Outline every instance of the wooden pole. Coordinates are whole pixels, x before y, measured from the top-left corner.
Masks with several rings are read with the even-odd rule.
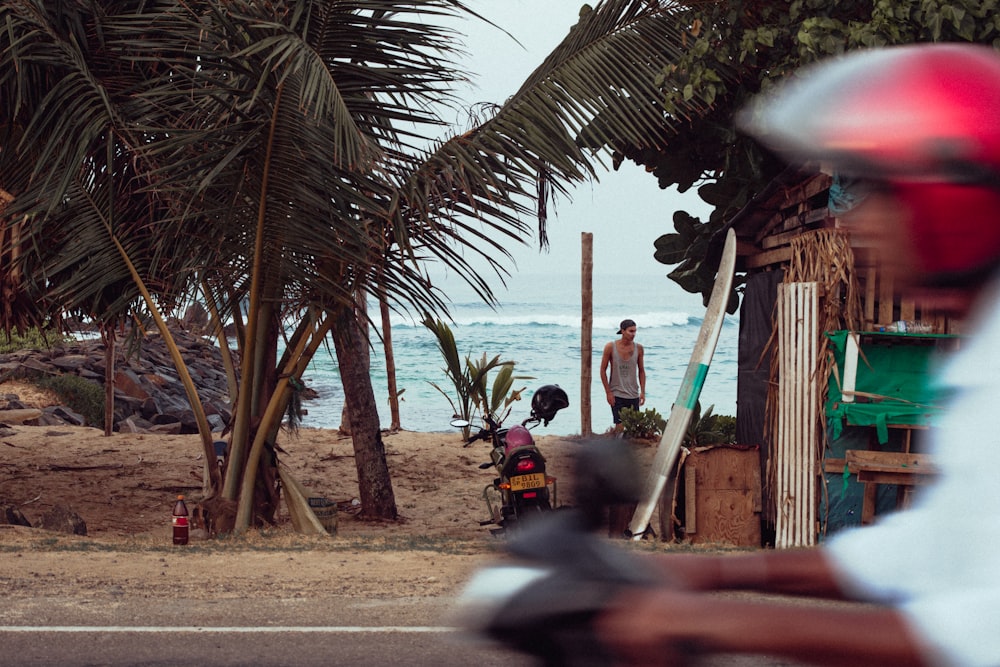
[[[581,435],[585,437],[592,435],[592,413],[591,402],[593,327],[593,293],[592,289],[593,257],[593,233],[583,232],[581,236],[582,245],[581,284],[582,319],[581,326],[581,386],[580,399],[581,421]]]

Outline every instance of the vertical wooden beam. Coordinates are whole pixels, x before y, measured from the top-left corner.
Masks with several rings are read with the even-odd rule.
[[[685,486],[685,524],[684,531],[686,535],[697,534],[697,473],[696,466],[692,464],[684,466]]]
[[[875,318],[876,287],[877,277],[877,270],[873,267],[866,269],[865,282],[865,295],[863,307],[864,309],[864,322],[866,327],[875,324]]]
[[[893,315],[894,295],[894,287],[893,282],[884,272],[880,275],[879,296],[879,304],[877,324],[887,324],[895,320]]]
[[[582,307],[581,338],[581,388],[580,399],[581,421],[581,435],[585,437],[592,434],[592,415],[591,398],[593,338],[593,234],[586,232],[581,234],[582,248],[581,277],[581,301]]]
[[[915,303],[913,299],[903,299],[900,303],[900,311],[899,320],[910,321],[915,320]]]

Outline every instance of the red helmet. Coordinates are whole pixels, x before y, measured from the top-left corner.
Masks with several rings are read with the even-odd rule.
[[[919,266],[933,281],[981,272],[1000,263],[1000,55],[990,47],[968,44],[941,43],[912,45],[854,52],[803,70],[801,75],[741,115],[742,127],[769,145],[797,159],[829,161],[837,171],[887,183],[906,210]]]
[[[510,450],[519,447],[534,445],[530,431],[525,427],[521,425],[515,425],[508,430],[505,441],[506,443],[506,450]]]

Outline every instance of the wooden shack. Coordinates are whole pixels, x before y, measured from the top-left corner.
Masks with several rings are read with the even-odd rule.
[[[926,359],[940,346],[955,344],[959,325],[926,305],[901,295],[882,270],[876,249],[859,245],[837,216],[852,196],[851,186],[825,173],[805,173],[789,169],[729,222],[739,240],[737,269],[748,275],[740,313],[737,438],[740,445],[760,446],[764,541],[780,548],[815,544],[828,529],[872,519],[881,492],[883,505],[909,496],[897,488],[926,481],[926,476],[892,477],[898,484],[858,481],[858,477],[874,479],[865,468],[878,469],[896,453],[919,452],[919,434],[936,408],[925,392]],[[876,452],[868,455],[847,461],[849,451]]]

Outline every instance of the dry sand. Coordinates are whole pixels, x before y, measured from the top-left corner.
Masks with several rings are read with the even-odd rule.
[[[244,595],[281,589],[285,594],[308,594],[321,585],[347,595],[444,595],[453,593],[477,566],[502,556],[502,542],[477,523],[488,516],[480,494],[493,475],[477,466],[488,459],[488,447],[483,441],[464,448],[460,433],[394,433],[383,436],[400,520],[391,522],[361,521],[350,507],[358,492],[351,439],[332,430],[303,429],[280,437],[281,459],[314,495],[327,497],[342,506],[336,537],[296,535],[283,505],[277,526],[243,536],[192,542],[184,548],[171,545],[171,510],[175,496],[181,492],[194,504],[201,497],[202,451],[198,435],[115,434],[106,438],[100,429],[81,427],[47,427],[10,424],[0,428],[0,504],[14,504],[33,525],[53,506],[69,507],[87,523],[86,537],[0,524],[0,582],[9,595],[69,594],[76,590],[92,595],[109,594],[123,586],[139,586],[149,595],[177,595],[177,585],[212,596],[231,591]],[[600,443],[545,435],[540,427],[535,436],[557,481],[557,503],[565,505],[573,503],[572,453]],[[651,457],[654,447],[647,443],[632,443],[640,457]],[[0,385],[0,393],[17,393],[26,400],[26,388]],[[183,571],[183,578],[162,576]],[[37,403],[52,397],[36,396]]]

